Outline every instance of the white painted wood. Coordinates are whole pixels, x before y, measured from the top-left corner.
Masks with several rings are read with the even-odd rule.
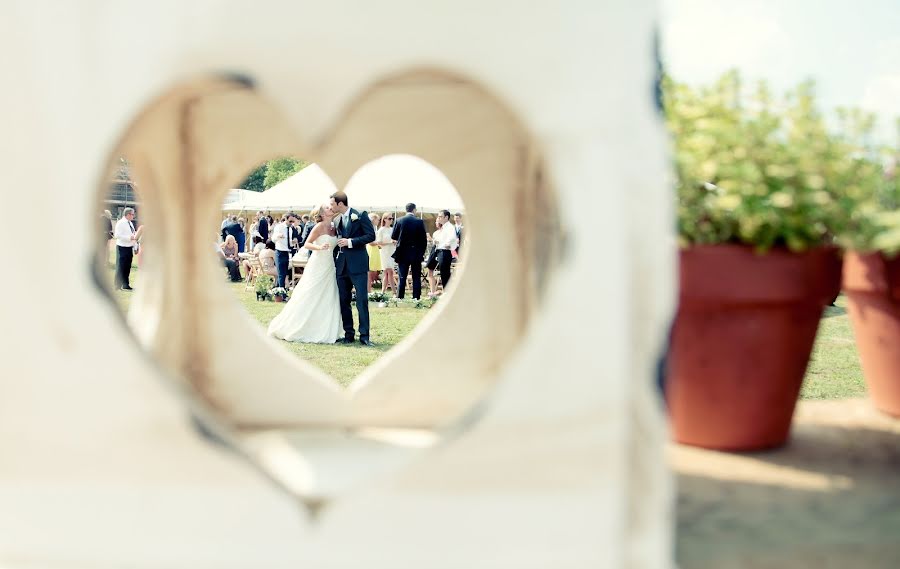
[[[668,475],[661,455],[663,428],[653,393],[654,366],[668,326],[673,266],[662,135],[651,104],[654,3],[616,1],[521,4],[393,1],[375,3],[97,2],[9,2],[0,7],[0,53],[12,86],[0,91],[0,153],[5,166],[7,203],[18,213],[8,225],[17,244],[8,259],[37,282],[2,281],[0,312],[9,332],[0,346],[0,562],[5,567],[335,567],[669,567],[671,552]],[[389,152],[414,151],[442,169],[465,199],[471,239],[467,272],[421,328],[343,393],[319,373],[273,350],[280,373],[248,383],[243,353],[268,353],[273,347],[229,299],[209,251],[223,193],[254,164],[282,150],[317,159],[340,187],[367,160]],[[144,195],[149,244],[131,331],[90,275],[99,200],[108,162],[123,147],[133,158]],[[392,444],[373,457],[346,427],[421,427],[436,438],[423,446]],[[445,356],[438,334],[454,336],[467,359],[452,366],[467,373],[455,383],[420,380],[407,369]],[[327,485],[293,486],[297,470],[265,461],[284,439]],[[195,432],[191,413],[225,440],[217,446]],[[228,73],[253,78],[254,90],[223,78]],[[261,439],[256,427],[279,430],[274,439]],[[372,475],[346,476],[355,463]]]

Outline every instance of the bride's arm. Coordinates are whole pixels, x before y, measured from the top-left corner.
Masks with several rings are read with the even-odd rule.
[[[310,234],[307,238],[304,248],[313,251],[319,251],[329,249],[329,245],[327,243],[322,246],[315,245],[314,241],[322,234],[323,230],[321,223],[316,225]]]

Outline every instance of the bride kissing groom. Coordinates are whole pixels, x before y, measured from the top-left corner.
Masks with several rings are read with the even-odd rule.
[[[329,202],[313,210],[311,217],[316,221],[304,247],[312,251],[302,277],[284,308],[269,325],[268,334],[288,341],[308,343],[332,343],[336,341],[346,344],[354,343],[355,332],[351,306],[351,290],[355,287],[357,309],[359,317],[359,340],[362,345],[370,346],[367,280],[369,261],[365,245],[375,240],[375,231],[367,214],[348,207],[348,196],[341,190],[332,195]],[[339,338],[342,326],[344,338]]]

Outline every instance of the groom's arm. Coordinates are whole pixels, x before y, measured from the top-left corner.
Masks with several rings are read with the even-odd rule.
[[[352,248],[357,248],[372,243],[375,239],[375,231],[370,219],[369,218],[367,212],[360,212],[359,220],[362,224],[363,235],[361,236],[350,239]]]

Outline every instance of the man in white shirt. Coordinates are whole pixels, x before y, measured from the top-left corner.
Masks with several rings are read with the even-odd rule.
[[[440,272],[441,284],[445,291],[448,284],[451,272],[452,251],[458,247],[459,241],[455,225],[451,222],[451,216],[449,210],[442,210],[438,216],[437,221],[443,223],[442,227],[437,233],[435,237],[435,246],[437,253],[437,261]]]
[[[114,231],[114,237],[117,247],[117,269],[115,277],[115,287],[129,291],[133,290],[129,283],[129,279],[134,253],[133,249],[136,243],[135,228],[133,223],[134,215],[134,210],[131,208],[124,208],[122,217],[117,221]]]
[[[283,218],[279,223],[275,224],[272,233],[272,239],[275,244],[276,253],[277,287],[284,287],[289,269],[290,254],[290,250],[288,238],[288,227],[287,218]]]

